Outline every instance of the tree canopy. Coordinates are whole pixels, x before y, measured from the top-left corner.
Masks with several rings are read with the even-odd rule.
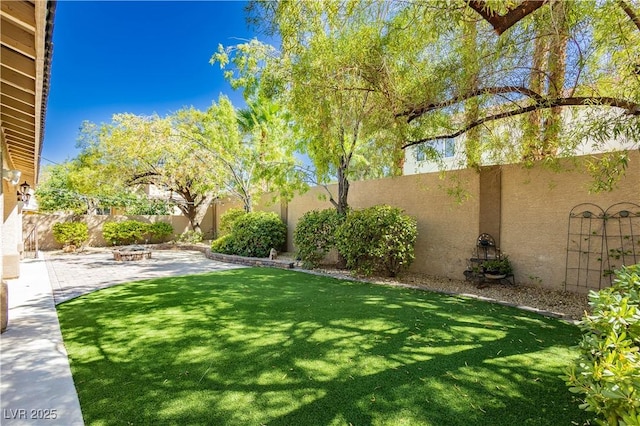
[[[257,97],[249,102],[247,109],[238,111],[224,95],[205,111],[187,107],[164,117],[127,114],[115,114],[111,122],[101,124],[85,123],[80,135],[81,154],[72,161],[51,169],[38,194],[45,209],[64,209],[85,210],[84,203],[90,203],[89,212],[98,205],[137,207],[138,212],[152,212],[155,204],[140,205],[130,196],[132,189],[152,186],[165,192],[165,199],[178,207],[189,220],[194,230],[200,231],[200,225],[209,206],[216,198],[230,196],[242,202],[246,211],[250,211],[257,196],[270,191],[282,197],[291,197],[295,191],[304,187],[295,172],[295,135],[286,110],[277,103]]]
[[[81,134],[83,152],[75,161],[50,170],[49,195],[38,195],[45,207],[51,200],[82,209],[63,189],[74,188],[91,211],[97,195],[122,193],[124,186],[152,184],[178,196],[178,205],[197,231],[207,206],[217,197],[230,195],[240,200],[248,212],[257,196],[270,191],[286,198],[304,187],[298,154],[308,155],[314,166],[311,181],[324,185],[337,180],[339,192],[329,199],[340,213],[347,212],[349,187],[351,180],[402,174],[404,149],[420,144],[431,159],[438,159],[437,144],[455,137],[464,168],[499,163],[554,163],[557,158],[574,155],[581,150],[620,151],[588,164],[598,190],[611,190],[627,165],[625,150],[640,147],[640,6],[637,0],[456,0],[408,1],[346,0],[296,1],[251,1],[251,19],[282,40],[280,50],[256,40],[217,49],[210,62],[219,64],[234,89],[242,88],[247,108],[238,110],[223,95],[204,112],[189,107],[163,117],[116,114],[108,125],[86,124]]]
[[[302,81],[295,75],[316,65],[321,87],[313,86],[316,91],[338,89],[344,94],[352,92],[366,93],[380,115],[376,118],[378,129],[389,129],[392,123],[403,136],[402,148],[450,138],[464,139],[465,166],[480,166],[488,161],[509,162],[551,160],[574,153],[581,143],[606,151],[606,142],[616,137],[630,148],[637,147],[640,135],[640,30],[637,2],[624,0],[584,1],[439,1],[421,2],[345,0],[316,2],[253,2],[254,17],[282,38],[283,57],[290,62],[290,91],[295,92]],[[357,74],[359,80],[338,85],[341,67]],[[386,142],[386,157],[393,156],[396,143],[391,139]],[[340,52],[331,51],[339,45]],[[394,123],[386,113],[397,119]]]

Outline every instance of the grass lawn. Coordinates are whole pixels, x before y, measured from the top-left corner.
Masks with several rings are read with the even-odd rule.
[[[580,411],[560,376],[576,354],[570,347],[579,341],[579,328],[556,320],[490,303],[427,292],[346,281],[289,271],[261,268],[247,268],[207,274],[149,280],[115,286],[58,305],[59,317],[86,425],[134,424],[231,425],[556,425],[583,424],[589,416]]]

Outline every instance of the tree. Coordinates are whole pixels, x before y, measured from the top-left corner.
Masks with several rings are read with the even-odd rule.
[[[131,203],[144,204],[144,201],[127,189],[122,180],[117,178],[117,174],[113,174],[113,166],[105,163],[101,158],[98,150],[94,143],[89,140],[89,134],[96,128],[89,123],[84,123],[79,142],[80,152],[77,157],[61,164],[51,165],[44,168],[36,193],[40,211],[71,211],[77,214],[96,214],[98,208],[113,207],[125,207]]]
[[[558,0],[511,2],[477,1],[375,2],[353,0],[317,2],[258,2],[254,10],[270,29],[282,37],[284,57],[291,61],[290,89],[293,94],[307,83],[300,76],[309,79],[316,71],[319,81],[339,82],[334,87],[368,94],[369,99],[375,99],[376,109],[390,112],[401,121],[393,123],[381,113],[376,121],[379,129],[395,128],[405,134],[404,147],[464,136],[467,165],[476,166],[488,161],[553,160],[563,155],[571,155],[578,143],[601,144],[612,137],[618,137],[633,146],[640,144],[640,23],[635,3],[623,0],[580,2]],[[342,84],[340,68],[358,77]],[[395,150],[394,138],[386,142],[388,156]],[[340,40],[349,36],[353,46]],[[316,90],[326,100],[329,94]],[[332,44],[322,44],[323,40],[331,40]]]
[[[88,198],[85,198],[78,193],[71,182],[70,176],[72,165],[69,161],[58,165],[51,165],[43,168],[40,181],[36,190],[35,195],[38,201],[38,206],[39,210],[44,212],[71,211],[80,214],[89,210],[89,203],[84,202]]]
[[[153,185],[167,192],[170,199],[174,193],[179,196],[175,204],[189,220],[193,230],[201,232],[200,225],[210,204],[221,192],[215,169],[210,161],[206,151],[201,149],[192,136],[184,135],[187,127],[183,123],[196,114],[193,110],[186,109],[164,118],[157,116],[139,116],[131,114],[115,114],[111,123],[102,125],[97,133],[91,133],[97,141],[96,145],[103,161],[113,167],[111,176],[120,175],[130,187]]]
[[[445,137],[456,137],[478,127],[487,128],[493,122],[501,120],[501,126],[516,124],[512,118],[524,114],[534,115],[547,114],[546,120],[532,119],[536,124],[545,126],[537,137],[540,143],[522,145],[524,157],[530,154],[537,158],[556,155],[559,136],[559,108],[583,106],[583,120],[595,123],[607,116],[593,106],[607,107],[619,111],[614,121],[608,114],[611,132],[620,123],[631,131],[627,132],[629,138],[638,137],[633,130],[640,115],[640,81],[636,71],[640,33],[628,14],[619,6],[627,2],[564,2],[552,0],[516,23],[500,36],[490,35],[492,29],[485,27],[483,38],[494,41],[481,54],[479,67],[483,76],[477,88],[466,84],[456,84],[447,90],[423,95],[420,101],[413,95],[395,93],[405,100],[405,109],[397,114],[410,122],[417,121],[429,128],[424,137],[409,141],[405,146],[427,142]],[[481,113],[476,120],[460,124],[451,119],[441,127],[434,126],[428,116],[466,104],[474,100],[481,102]],[[432,30],[428,23],[422,21],[416,25]],[[491,10],[488,4],[484,4],[483,10]],[[613,82],[625,80],[624,86]],[[402,57],[396,57],[397,62],[402,64]],[[535,152],[526,153],[527,148]],[[469,2],[476,5],[482,2]]]
[[[265,10],[273,11],[273,18],[282,29],[293,22],[299,23],[294,34],[282,33],[284,51],[280,54],[256,41],[227,48],[220,47],[213,59],[225,67],[230,63],[235,66],[235,70],[228,70],[226,75],[235,86],[248,87],[250,91],[271,94],[275,92],[290,109],[294,122],[303,129],[305,137],[300,150],[309,156],[315,167],[316,180],[320,185],[337,178],[338,188],[337,198],[330,194],[329,200],[342,215],[347,211],[350,180],[364,176],[398,174],[402,164],[399,138],[395,128],[393,116],[380,108],[382,95],[375,91],[365,75],[380,71],[368,61],[379,57],[383,37],[376,29],[368,26],[364,15],[352,14],[347,21],[342,20],[338,9],[325,13],[321,3],[307,2],[282,2],[275,5],[267,4]],[[259,68],[262,83],[256,85],[255,68]],[[391,152],[391,156],[374,155],[383,148]],[[395,144],[398,149],[390,151],[387,144]],[[379,3],[382,11],[385,4]]]
[[[302,190],[302,183],[295,171],[296,163],[294,153],[296,144],[295,129],[291,124],[287,112],[277,103],[265,98],[259,97],[249,100],[247,108],[237,111],[227,97],[221,96],[218,103],[214,103],[206,112],[197,112],[188,120],[182,120],[182,125],[178,127],[181,134],[192,139],[206,154],[211,167],[215,169],[217,182],[224,193],[241,201],[246,212],[252,211],[254,199],[263,194],[270,192],[288,200],[297,190]]]
[[[45,212],[71,212],[75,214],[97,214],[100,209],[117,207],[122,209],[129,214],[151,215],[170,214],[171,203],[166,200],[156,200],[125,186],[123,182],[119,182],[110,177],[106,180],[107,174],[99,169],[97,165],[81,164],[84,156],[82,152],[78,157],[60,164],[47,166],[43,168],[40,181],[36,190],[36,195],[39,210]]]

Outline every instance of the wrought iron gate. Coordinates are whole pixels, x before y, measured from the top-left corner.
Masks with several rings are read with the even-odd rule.
[[[624,265],[630,265],[640,262],[640,206],[635,203],[616,203],[605,210],[595,204],[587,203],[579,204],[572,209],[569,216],[565,278],[565,289],[582,288],[597,290],[611,285],[612,276],[614,271]]]

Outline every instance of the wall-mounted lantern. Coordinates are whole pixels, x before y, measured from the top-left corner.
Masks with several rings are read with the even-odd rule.
[[[31,195],[29,192],[30,188],[30,186],[26,181],[18,187],[21,189],[17,192],[17,201],[22,202],[26,205],[28,205]]]

